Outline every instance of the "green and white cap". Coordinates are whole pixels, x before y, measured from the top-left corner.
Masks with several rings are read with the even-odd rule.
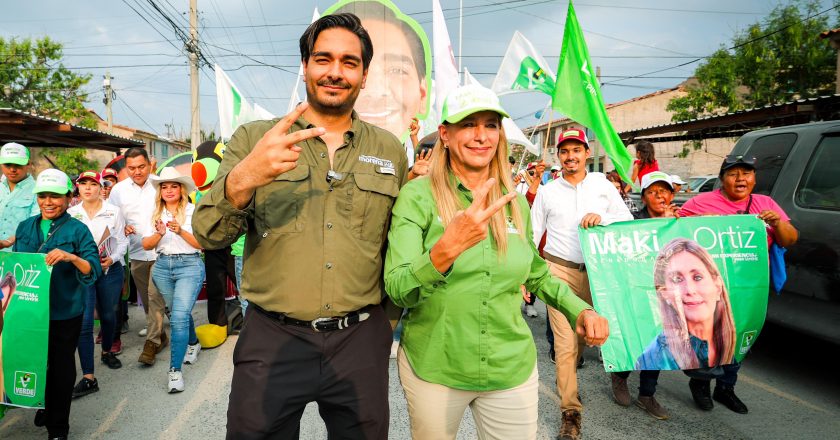
[[[452,123],[456,123],[468,116],[477,112],[484,111],[493,111],[499,114],[503,117],[510,117],[502,108],[497,95],[492,91],[482,86],[473,84],[460,87],[454,90],[448,94],[444,102],[441,112],[441,121]]]
[[[66,173],[56,169],[50,168],[42,171],[38,174],[33,192],[37,194],[40,193],[52,193],[64,195],[73,190],[73,187],[70,179]]]
[[[29,164],[30,155],[29,150],[24,146],[17,143],[12,142],[4,144],[0,150],[0,164],[14,164],[23,166]]]
[[[664,182],[673,192],[673,183],[670,175],[663,172],[658,171],[654,171],[644,175],[641,180],[642,192],[653,184],[657,182]]]

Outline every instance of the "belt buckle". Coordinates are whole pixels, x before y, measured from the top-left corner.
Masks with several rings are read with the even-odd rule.
[[[311,326],[313,330],[317,332],[322,332],[317,328],[317,324],[320,322],[330,321],[334,319],[334,318],[325,317],[321,317],[315,319],[311,321]]]

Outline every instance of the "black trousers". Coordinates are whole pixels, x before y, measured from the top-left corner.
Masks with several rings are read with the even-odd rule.
[[[227,289],[227,282],[228,278],[235,281],[235,277],[234,262],[230,247],[217,250],[205,250],[206,293],[207,299],[208,323],[223,326],[228,326],[227,315],[225,305],[225,296]]]
[[[392,331],[382,307],[371,307],[369,319],[343,330],[321,333],[308,328],[282,324],[254,307],[247,314],[233,355],[234,369],[228,410],[227,440],[256,439],[295,439],[300,437],[300,419],[307,403],[316,401],[330,439],[387,439],[389,422],[388,381],[388,366]]]
[[[49,330],[47,368],[45,396],[46,421],[45,423],[50,437],[68,436],[69,430],[69,419],[73,388],[76,377],[75,356],[82,324],[82,315],[66,320],[51,320]]]

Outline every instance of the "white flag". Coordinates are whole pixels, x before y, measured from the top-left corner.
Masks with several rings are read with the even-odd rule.
[[[301,100],[298,91],[299,85],[304,73],[303,70],[303,65],[301,61],[298,74],[288,104],[287,113],[290,113]],[[317,7],[313,11],[312,21],[310,22],[314,22],[320,18],[320,14]]]
[[[217,103],[218,105],[221,137],[228,140],[238,126],[250,121],[275,118],[272,114],[258,105],[252,107],[243,96],[224,71],[218,65],[214,65],[216,80]]]
[[[447,28],[440,4],[438,0],[433,0],[433,55],[434,73],[434,88],[435,110],[437,115],[440,115],[443,106],[443,102],[449,92],[457,88],[459,84],[459,77],[453,53]]]
[[[545,93],[550,96],[554,94],[555,76],[550,66],[534,47],[519,31],[515,31],[491,88],[499,96],[510,93],[535,91]]]
[[[533,144],[511,118],[503,118],[502,123],[507,139],[510,144],[516,144],[524,146],[526,150],[535,155],[540,156],[540,148]],[[464,84],[467,85],[473,84],[478,85],[482,85],[464,68]]]

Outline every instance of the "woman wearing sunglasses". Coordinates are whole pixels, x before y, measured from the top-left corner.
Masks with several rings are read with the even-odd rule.
[[[788,216],[770,196],[752,193],[756,183],[756,157],[734,156],[726,156],[719,173],[721,188],[713,191],[699,194],[685,203],[680,211],[680,216],[754,214],[767,224],[768,247],[774,243],[782,247],[792,246],[798,239],[798,231],[792,225]],[[735,412],[743,414],[748,412],[746,405],[735,395],[734,390],[741,363],[733,363],[719,368],[691,370],[684,371],[691,378],[689,384],[695,404],[702,409],[710,411],[713,407],[713,398]],[[712,378],[716,379],[714,394],[710,394],[710,383]]]

